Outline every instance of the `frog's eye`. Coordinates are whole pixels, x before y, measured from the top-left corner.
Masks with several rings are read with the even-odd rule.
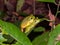
[[[33,19],[33,17],[30,17],[30,19]]]
[[[32,16],[31,19],[33,19]]]
[[[36,17],[32,15],[29,16],[30,19],[34,19]]]

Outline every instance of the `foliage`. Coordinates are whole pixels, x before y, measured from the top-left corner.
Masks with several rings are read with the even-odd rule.
[[[60,32],[60,24],[58,25],[57,25],[55,29],[51,31],[49,36],[51,36],[49,38],[48,45],[56,45],[58,40],[59,43],[59,40],[60,36],[59,38]]]
[[[42,27],[36,27],[38,28],[34,28],[34,32],[39,32],[44,31],[46,30]]]
[[[55,3],[55,0],[37,0],[35,1],[46,2]]]
[[[9,22],[4,21],[2,19],[0,19],[0,45],[60,45],[60,24],[56,25],[55,28],[49,31],[49,30],[47,32],[43,26],[41,27],[41,26],[38,26],[36,27],[36,26],[32,30],[31,29],[29,33],[26,33],[26,34],[25,33],[21,31],[20,25],[21,25],[21,20],[18,21],[18,20],[13,24]],[[16,12],[19,12],[21,9],[24,3],[24,0],[19,0],[17,1],[17,6],[16,6],[17,8],[16,8]],[[38,33],[42,32],[42,34],[40,34],[38,36],[34,37],[34,39],[31,42],[28,36],[30,36],[29,34],[31,34],[31,32],[33,32],[36,33],[37,32]],[[55,0],[35,0],[39,2],[49,2],[49,3],[55,3]],[[4,11],[0,11],[0,18],[3,18],[5,14],[6,15],[6,13],[4,13]],[[20,12],[22,17],[23,16],[24,17],[25,16],[26,17],[27,14],[24,13],[22,12]],[[57,9],[56,17],[58,12],[58,9]],[[32,35],[32,37],[35,35]],[[31,26],[33,25],[31,24]],[[28,36],[26,34],[28,34]],[[34,23],[33,23],[34,24]],[[37,24],[38,25],[38,24]],[[30,28],[30,27],[29,27]],[[31,27],[32,28],[32,27]],[[33,31],[32,30],[33,30]]]
[[[7,22],[5,22],[1,20],[0,21],[0,25],[2,29],[3,30],[1,30],[3,34],[8,34],[14,38],[15,40],[23,45],[32,45],[28,38],[21,32],[19,28],[12,24]]]
[[[32,42],[33,45],[47,45],[48,40],[49,36],[49,32],[45,32],[45,33],[36,37]],[[37,43],[36,44],[36,42],[37,42]]]

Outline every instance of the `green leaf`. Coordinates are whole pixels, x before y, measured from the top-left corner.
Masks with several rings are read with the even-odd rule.
[[[15,42],[17,42],[13,40],[16,40],[9,35],[5,35],[4,33],[3,37],[8,40],[4,42],[7,42],[9,44],[14,41]]]
[[[17,42],[15,43],[17,44],[11,44],[14,45],[23,45],[21,43]]]
[[[32,41],[33,45],[47,45],[48,40],[49,36],[49,32],[47,32],[43,33],[42,35],[40,35],[37,37]]]
[[[0,44],[1,45],[11,45],[9,44]]]
[[[46,2],[55,3],[55,0],[37,0],[35,1]]]
[[[7,22],[5,22],[1,20],[0,21],[0,26],[5,30],[1,30],[6,32],[11,36],[15,39],[15,40],[23,45],[32,45],[30,41],[26,36],[26,35],[21,32],[19,28],[12,24]]]
[[[45,28],[41,27],[36,27],[38,28],[34,28],[34,32],[38,32],[45,31]]]
[[[59,45],[60,45],[60,41],[56,44]]]
[[[21,11],[22,5],[23,7],[24,0],[18,0],[17,3],[17,8],[16,10],[18,13],[20,9]]]
[[[59,34],[60,36],[60,24],[56,26],[55,29],[50,32],[50,37],[48,43],[48,45],[55,45],[57,41],[56,41],[58,37]]]
[[[4,38],[2,33],[0,33],[0,44],[3,44],[1,43],[7,40]]]

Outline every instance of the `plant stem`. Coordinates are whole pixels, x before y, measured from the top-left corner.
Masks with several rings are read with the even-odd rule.
[[[59,10],[59,5],[58,3],[57,10],[55,17],[56,18],[58,14]]]
[[[60,13],[60,11],[57,12]]]
[[[59,10],[59,3],[57,6],[57,11],[55,15],[55,20],[53,21],[52,22],[52,26],[51,30],[55,29],[55,25],[56,18],[58,14]],[[51,11],[50,6],[49,8],[49,3],[48,5],[49,11]]]
[[[57,11],[55,15],[55,20],[51,23],[53,23],[52,28],[51,30],[55,29],[55,24],[56,18],[59,12],[59,3],[57,6]]]
[[[53,20],[52,23],[51,30],[53,30],[55,26],[55,20]],[[48,3],[49,13],[51,13],[51,10],[49,5]]]
[[[33,0],[33,13],[35,16],[35,10],[36,12],[35,7],[35,0]]]

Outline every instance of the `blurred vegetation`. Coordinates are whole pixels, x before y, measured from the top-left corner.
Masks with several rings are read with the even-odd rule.
[[[59,4],[60,0],[36,0],[35,2],[31,0],[25,1],[27,0],[16,0],[18,1],[14,0],[0,0],[1,3],[0,6],[1,4],[0,9],[0,45],[60,45],[60,15],[58,19],[58,13],[60,13],[60,2]],[[46,20],[39,22],[38,24],[34,25],[32,25],[36,23],[29,24],[31,25],[27,27],[26,28],[26,29],[31,28],[28,32],[29,33],[22,32],[21,29],[21,24],[24,19],[30,15],[30,14],[34,14],[32,15],[38,18],[35,19],[41,19],[42,20],[42,18],[48,19],[48,21]],[[50,16],[48,18],[49,11],[51,10],[51,12],[52,12],[53,9],[55,9],[57,10],[55,14],[54,15],[53,13],[55,20],[51,21],[49,20],[54,19],[52,18],[50,19]],[[53,4],[57,6],[57,8],[56,8],[52,8],[52,10],[48,6],[44,5],[47,4],[48,5],[49,4]],[[24,21],[24,22],[28,22],[28,20],[29,18]],[[52,23],[52,26],[48,24]],[[47,9],[46,7],[47,7],[48,7]],[[51,16],[52,14],[50,14]]]

